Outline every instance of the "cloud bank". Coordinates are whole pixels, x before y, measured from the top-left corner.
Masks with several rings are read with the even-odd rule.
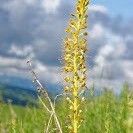
[[[40,77],[44,82],[46,81],[52,84],[56,84],[61,83],[62,79],[60,75],[61,73],[61,64],[59,60],[61,57],[62,52],[61,49],[63,45],[63,39],[65,35],[64,31],[67,26],[67,23],[73,8],[74,3],[70,0],[66,1],[60,0],[37,0],[11,0],[13,1],[5,0],[0,0],[0,75],[7,76],[16,76],[26,78],[30,78],[28,75],[28,71],[26,63],[26,60],[32,59],[34,63],[34,67]],[[101,5],[91,5],[89,9],[89,38],[88,36],[89,44],[88,43],[89,49],[87,60],[88,69],[90,69],[88,83],[88,85],[93,82],[99,86],[103,84],[106,86],[114,87],[118,88],[123,82],[128,81],[132,86],[133,82],[133,51],[132,53],[133,45],[133,18],[126,20],[121,15],[111,16],[107,8]]]

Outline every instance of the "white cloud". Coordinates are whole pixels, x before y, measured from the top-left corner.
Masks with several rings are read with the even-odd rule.
[[[104,31],[105,33],[105,31],[104,27],[101,25],[97,23],[97,25],[96,23],[90,31],[90,35],[89,33],[90,36],[89,37],[93,39],[97,39],[103,37],[103,35],[105,35]]]
[[[27,4],[32,5],[36,3],[36,0],[24,0]]]
[[[33,58],[34,55],[32,46],[29,45],[28,47],[28,45],[26,46],[21,47],[13,44],[12,46],[11,44],[11,47],[9,51],[7,51],[11,54],[15,54],[16,56],[20,56],[24,57],[25,56],[32,55]]]
[[[100,12],[106,14],[108,13],[108,10],[105,6],[101,5],[90,5],[89,10],[93,12]]]
[[[126,77],[125,80],[128,81],[130,81],[128,82],[132,84],[133,78],[133,61],[125,60],[126,61],[122,61],[121,67],[123,67],[123,71],[124,71]]]
[[[16,68],[16,67],[21,70],[22,68],[22,70],[26,68],[25,66],[26,60],[27,59],[12,58],[14,57],[8,58],[10,57],[1,57],[0,55],[0,68],[6,68],[6,69],[10,68],[8,69],[12,68]],[[1,72],[2,72],[2,71],[1,70]]]
[[[105,30],[107,31],[103,32],[107,39],[105,44],[102,44],[102,45],[99,50],[95,58],[95,62],[96,64],[92,69],[90,74],[92,79],[95,80],[95,83],[100,85],[101,80],[103,85],[103,86],[118,87],[120,87],[120,84],[125,83],[123,82],[127,81],[131,84],[132,84],[133,78],[133,69],[132,71],[133,66],[133,62],[130,60],[124,60],[123,57],[126,53],[125,52],[127,47],[126,46],[126,39],[122,39],[124,38],[118,35],[114,34],[107,29]]]
[[[58,7],[59,7],[60,3],[60,0],[42,0],[42,5],[46,12],[49,13],[55,13],[56,12]]]
[[[24,78],[26,79],[29,78],[29,74],[27,70],[28,70],[28,68],[26,64],[26,59],[11,58],[7,57],[1,57],[0,55],[0,75],[4,75],[8,76]]]
[[[26,8],[35,8],[41,11],[45,11],[47,13],[56,13],[58,8],[59,7],[61,2],[60,1],[62,0],[39,0],[41,1],[33,0],[11,0],[13,1],[6,2],[2,5],[0,7],[5,10],[9,11],[9,12],[11,15],[12,18],[13,16],[16,20],[16,18],[20,18],[24,15],[26,10],[28,9]]]
[[[5,74],[10,76],[11,75],[17,77],[22,77],[28,79],[26,78],[31,78],[29,73],[29,69],[27,63],[26,63],[28,59],[29,58],[25,59],[11,58],[5,57],[1,57],[0,55],[0,70],[3,70],[1,71],[0,71],[0,75]],[[52,84],[58,84],[61,80],[60,72],[60,68],[59,67],[51,66],[52,67],[43,64],[37,60],[34,60],[33,64],[33,68],[37,74],[39,78],[43,81],[45,81]]]
[[[105,62],[110,60],[108,59],[112,60],[112,59],[116,60],[121,58],[124,53],[125,55],[126,45],[126,44],[123,38],[119,36],[115,35],[114,34],[110,32],[106,29],[106,32],[105,30],[104,35],[107,39],[106,42],[107,40],[106,44],[101,44],[103,45],[100,49],[95,59],[95,61],[98,65],[102,66],[107,63]]]
[[[58,84],[61,80],[60,71],[60,67],[50,66],[52,67],[48,66],[47,66],[38,61],[36,61],[35,63],[34,61],[35,67],[34,68],[35,70],[38,74],[40,78],[44,81],[46,81],[52,84]]]

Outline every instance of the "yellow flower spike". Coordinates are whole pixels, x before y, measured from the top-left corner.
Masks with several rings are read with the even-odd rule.
[[[75,21],[71,21],[70,24],[70,26],[76,30],[77,29],[77,25],[76,25]]]
[[[82,97],[82,102],[86,101],[85,100],[85,97]]]
[[[73,103],[71,99],[68,97],[65,99],[71,104],[70,108],[73,108],[71,107]]]
[[[79,129],[81,125],[79,125],[78,128]]]
[[[67,82],[70,82],[71,80],[71,78],[70,77],[66,77],[64,80]]]
[[[84,98],[81,99],[80,95],[79,97],[80,91],[81,91],[85,89],[86,85],[86,71],[87,71],[86,67],[85,56],[87,49],[87,40],[86,40],[88,33],[86,32],[87,24],[87,16],[88,18],[87,12],[89,1],[90,0],[77,0],[76,9],[76,10],[74,14],[71,14],[71,18],[67,29],[66,32],[67,32],[67,36],[65,40],[64,53],[64,62],[65,68],[64,66],[64,71],[66,74],[65,78],[64,79],[67,84],[70,83],[69,86],[68,86],[64,88],[65,92],[66,90],[70,93],[69,98],[67,96],[67,102],[68,100],[70,104],[69,108],[71,109],[70,114],[72,117],[70,118],[71,122],[71,128],[70,132],[74,133],[78,133],[78,129],[81,125],[81,119],[80,121],[81,115],[81,111],[80,109],[81,105],[81,101],[84,102]]]
[[[83,35],[87,36],[89,34],[86,32],[84,32]]]
[[[79,110],[79,115],[84,111],[80,110]]]
[[[73,108],[73,106],[70,106],[70,110],[74,109]]]
[[[82,88],[86,86],[86,82],[84,81],[82,81],[81,86]]]
[[[64,88],[65,93],[66,92],[71,91],[71,88],[67,86]]]
[[[72,72],[73,70],[73,68],[71,67],[67,67],[67,66],[64,68],[65,72]]]
[[[71,101],[69,97],[66,98],[67,101]]]
[[[71,14],[71,16],[76,18],[75,14]]]
[[[67,125],[68,129],[72,130],[72,126],[68,126]]]
[[[72,118],[72,116],[70,115],[67,116],[70,118]]]
[[[87,77],[83,76],[81,77],[80,78],[80,83],[81,83],[87,79],[85,78]]]
[[[70,32],[71,30],[69,26],[66,30],[66,32]]]

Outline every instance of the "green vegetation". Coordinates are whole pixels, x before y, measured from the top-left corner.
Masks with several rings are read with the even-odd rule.
[[[85,104],[84,115],[85,120],[84,121],[80,130],[81,133],[132,133],[133,131],[133,95],[132,90],[131,92],[126,84],[123,88],[123,90],[119,96],[117,96],[111,91],[106,90],[99,96],[94,96],[93,89],[92,87],[91,91],[92,93],[87,94],[87,99]],[[40,107],[26,107],[13,105],[9,104],[5,104],[1,102],[0,105],[0,133],[5,133],[3,132],[10,133],[44,133],[46,129],[49,118],[50,117],[48,113],[43,108],[40,103]],[[63,133],[68,132],[66,126],[67,126],[69,122],[67,118],[68,112],[64,106],[68,106],[62,98],[59,98],[57,103],[56,106],[56,110],[57,114],[59,117],[61,124],[63,128]],[[54,133],[54,126],[55,128],[54,121],[53,123],[52,121],[50,130]]]

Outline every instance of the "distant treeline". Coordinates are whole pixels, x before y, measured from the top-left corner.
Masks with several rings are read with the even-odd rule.
[[[37,104],[37,95],[36,91],[25,89],[17,87],[9,86],[8,85],[6,86],[7,85],[3,86],[1,84],[0,89],[0,101],[3,102],[7,103],[11,102],[13,104],[25,106],[28,105],[32,106],[36,106]]]

